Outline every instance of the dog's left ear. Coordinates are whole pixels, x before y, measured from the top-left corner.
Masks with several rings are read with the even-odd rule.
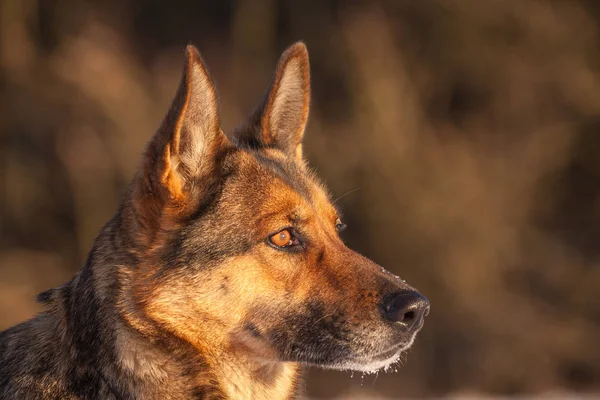
[[[301,144],[308,118],[310,98],[310,83],[309,60],[306,46],[301,42],[297,42],[286,50],[282,55],[278,64],[273,82],[263,103],[251,117],[248,125],[236,133],[236,140],[238,145],[255,148],[277,148],[298,159],[302,159],[302,148]]]

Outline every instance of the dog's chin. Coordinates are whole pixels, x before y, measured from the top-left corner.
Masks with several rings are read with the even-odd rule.
[[[334,369],[343,370],[348,370],[369,373],[375,372],[389,367],[399,360],[402,353],[405,349],[403,348],[399,348],[392,352],[385,355],[379,355],[375,358],[360,360],[353,360],[341,363],[339,365],[335,365],[330,368]]]
[[[373,373],[383,369],[386,370],[400,359],[401,355],[411,347],[415,339],[416,334],[411,337],[409,341],[395,345],[382,352],[373,355],[356,357],[329,365],[320,365],[320,367],[325,369],[346,370],[356,371],[366,373]]]

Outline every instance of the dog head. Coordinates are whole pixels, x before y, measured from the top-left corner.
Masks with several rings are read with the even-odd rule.
[[[226,136],[220,128],[215,89],[197,49],[189,46],[182,80],[173,104],[162,125],[149,144],[133,184],[129,203],[135,223],[132,231],[137,244],[139,267],[125,278],[127,295],[143,310],[145,327],[152,332],[166,331],[204,351],[233,351],[266,362],[297,362],[325,367],[368,371],[382,368],[393,362],[411,345],[429,310],[428,300],[403,281],[345,246],[338,234],[346,226],[323,186],[309,169],[302,157],[302,141],[309,110],[310,84],[308,53],[303,43],[297,43],[283,53],[266,98],[242,128]]]

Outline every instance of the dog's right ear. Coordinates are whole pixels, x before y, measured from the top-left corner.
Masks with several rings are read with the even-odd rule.
[[[218,176],[217,167],[219,155],[231,145],[220,128],[215,88],[199,53],[193,45],[188,45],[186,49],[186,62],[181,82],[171,107],[161,126],[147,147],[133,194],[134,207],[138,221],[149,228],[155,227],[157,223],[163,225],[170,218],[180,218],[196,209],[214,187]]]

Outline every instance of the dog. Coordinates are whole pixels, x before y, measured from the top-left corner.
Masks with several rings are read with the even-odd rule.
[[[215,88],[198,50],[189,44],[181,82],[167,116],[147,146],[137,172],[115,216],[102,228],[82,269],[70,282],[37,295],[47,309],[36,317],[0,333],[0,398],[12,399],[291,399],[299,397],[302,371],[306,366],[371,372],[392,365],[413,342],[430,308],[428,300],[405,282],[344,245],[338,233],[346,227],[323,186],[309,168],[302,156],[302,142],[309,111],[310,85],[309,62],[306,46],[300,41],[283,52],[269,90],[260,106],[239,129],[225,136],[220,126]]]

